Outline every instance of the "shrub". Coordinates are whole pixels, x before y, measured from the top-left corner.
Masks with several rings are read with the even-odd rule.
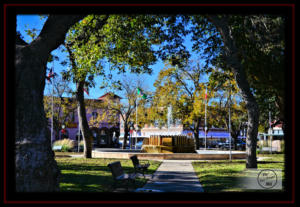
[[[53,146],[62,146],[61,151],[63,152],[67,152],[72,150],[75,146],[75,141],[70,139],[64,139],[56,141],[53,144]]]

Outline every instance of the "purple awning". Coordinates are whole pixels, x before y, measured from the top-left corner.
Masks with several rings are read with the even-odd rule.
[[[207,133],[207,137],[210,138],[210,137],[217,138],[229,138],[229,133],[225,131],[210,131]],[[200,131],[199,134],[200,139],[202,136],[204,139],[205,135],[204,131]],[[183,133],[184,134],[192,133],[192,131],[188,130],[184,130]]]
[[[229,138],[229,132],[223,131],[209,131],[207,135],[207,138]],[[202,138],[206,137],[205,136],[205,135],[204,131],[200,131],[199,133],[199,137]],[[186,135],[190,133],[194,133],[190,130],[184,130],[183,133],[184,134]],[[244,136],[238,136],[238,138],[247,138]]]

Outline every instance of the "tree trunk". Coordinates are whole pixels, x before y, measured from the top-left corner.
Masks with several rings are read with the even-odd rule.
[[[248,114],[248,125],[246,145],[246,151],[247,155],[246,162],[246,168],[257,168],[256,148],[257,144],[257,140],[259,117],[259,110],[258,105],[252,93],[243,68],[235,42],[232,36],[230,26],[228,25],[228,21],[226,17],[220,18],[216,16],[209,16],[208,19],[215,25],[217,29],[220,33],[222,37],[225,49],[226,63],[232,70],[235,76],[235,79],[240,90],[243,100],[245,101]]]
[[[195,145],[196,149],[197,150],[198,150],[200,146],[199,135],[199,127],[197,131],[197,129],[194,129],[193,131],[195,139],[196,147]]]
[[[201,119],[200,118],[196,118],[198,119],[194,121],[194,126],[195,126],[193,130],[194,135],[195,139],[196,146],[196,150],[198,150],[200,146],[199,136],[200,122]]]
[[[17,77],[20,74],[16,89],[16,138],[15,142],[16,148],[16,155],[15,159],[16,171],[16,190],[19,192],[24,192],[59,191],[59,172],[56,161],[54,159],[54,154],[51,148],[51,138],[43,106],[43,94],[45,83],[45,69],[47,61],[47,57],[40,57],[36,51],[30,50],[29,46],[23,47],[16,46],[16,65]]]
[[[86,111],[85,107],[83,89],[85,81],[81,81],[76,84],[77,89],[76,92],[77,107],[78,113],[78,119],[80,127],[82,131],[82,134],[84,142],[84,157],[87,158],[92,158],[92,149],[93,137],[90,130],[86,116]]]
[[[234,150],[237,150],[237,145],[238,135],[239,135],[237,131],[233,131],[232,133],[231,131],[231,136],[233,140],[234,144]]]
[[[277,94],[275,102],[276,105],[279,110],[280,114],[279,112],[279,119],[283,122],[282,127],[283,131],[285,132],[286,121],[285,110],[285,105],[284,92]]]
[[[122,149],[126,149],[127,141],[129,132],[129,128],[128,128],[127,124],[124,124],[124,137],[123,142]]]
[[[16,192],[34,192],[59,191],[59,171],[51,148],[50,131],[47,126],[47,122],[43,104],[43,94],[45,85],[46,67],[47,62],[50,52],[63,43],[66,34],[71,25],[80,20],[82,16],[51,16],[50,14],[39,36],[29,45],[17,36],[16,43],[15,57],[16,83],[16,109],[15,140]]]

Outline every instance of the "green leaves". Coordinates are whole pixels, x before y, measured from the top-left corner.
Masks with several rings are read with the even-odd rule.
[[[154,85],[156,89],[154,100],[155,106],[153,107],[162,107],[166,108],[167,106],[172,105],[174,113],[173,117],[180,120],[188,125],[192,125],[194,122],[196,120],[203,117],[204,113],[204,95],[205,89],[200,82],[200,78],[204,72],[203,68],[198,64],[198,65],[190,61],[185,67],[181,67],[175,68],[167,64],[164,69],[160,71],[159,76],[157,80]]]

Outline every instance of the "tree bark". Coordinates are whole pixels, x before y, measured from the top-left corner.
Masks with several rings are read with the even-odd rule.
[[[230,132],[232,138],[234,143],[234,150],[237,150],[237,143],[239,132],[239,131],[232,130],[234,131]]]
[[[126,149],[127,141],[129,132],[129,128],[127,124],[125,122],[124,124],[124,137],[123,142],[122,149]]]
[[[47,122],[43,104],[43,94],[45,85],[46,67],[47,62],[50,52],[63,43],[66,34],[71,25],[80,20],[83,16],[51,16],[50,14],[39,36],[30,44],[26,43],[18,37],[16,37],[15,63],[16,77],[15,81],[16,89],[16,100],[15,148],[15,160],[16,192],[34,192],[59,191],[59,177],[60,173],[58,169],[56,161],[54,159],[54,154],[51,148],[50,131],[47,126]]]
[[[195,126],[193,130],[194,135],[195,139],[196,147],[195,145],[196,149],[197,150],[198,150],[200,146],[199,136],[200,124],[200,118],[196,118],[198,119],[194,121]]]
[[[84,141],[84,157],[87,158],[92,158],[93,137],[90,129],[88,123],[86,116],[86,112],[84,100],[84,91],[85,77],[80,80],[77,80],[76,87],[76,100],[77,104],[78,120],[80,128],[82,132],[82,136]],[[65,46],[69,54],[69,58],[72,66],[74,69],[77,68],[76,61],[75,63],[75,58],[69,45],[65,43]]]
[[[86,111],[85,107],[83,89],[85,81],[81,81],[76,84],[76,95],[78,114],[78,119],[80,127],[82,131],[82,134],[84,142],[84,157],[87,158],[92,158],[92,149],[93,137],[89,127],[88,122],[86,116]]]
[[[196,149],[197,150],[198,150],[200,146],[199,137],[199,128],[198,130],[194,129],[193,131],[195,139],[196,147],[195,145]]]
[[[257,168],[256,148],[257,144],[257,140],[259,117],[259,110],[258,105],[250,89],[250,87],[246,77],[244,69],[239,58],[239,53],[237,48],[233,37],[231,33],[231,30],[226,17],[221,17],[221,18],[212,15],[207,18],[215,25],[217,29],[220,33],[223,40],[224,45],[226,54],[225,55],[227,65],[231,68],[233,72],[238,86],[241,92],[242,97],[246,104],[248,115],[248,126],[246,144],[246,151],[247,155],[246,162],[246,168]]]

